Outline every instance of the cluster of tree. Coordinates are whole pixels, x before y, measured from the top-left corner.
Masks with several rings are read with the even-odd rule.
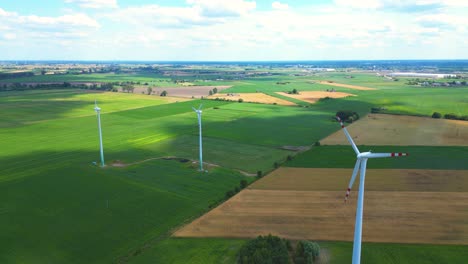
[[[299,241],[299,242],[296,247],[294,258],[294,263],[297,264],[313,264],[315,260],[316,260],[320,253],[320,247],[317,242],[305,241]]]
[[[241,180],[239,186],[237,186],[232,190],[227,191],[225,195],[225,198],[228,199],[236,194],[241,190],[248,186],[248,182],[245,180]]]
[[[359,117],[358,113],[350,110],[341,110],[337,112],[336,115],[338,117],[343,121],[349,123],[351,123],[358,120],[359,118]]]
[[[289,82],[276,82],[277,85],[285,85],[291,83]]]
[[[289,91],[286,93],[291,94],[299,94],[298,90],[296,89],[291,90],[293,91]]]
[[[55,83],[43,84],[39,83],[35,84],[31,84],[13,83],[8,85],[4,84],[0,86],[0,91],[15,91],[36,90],[60,89],[67,88],[71,88],[86,89],[95,90],[112,91],[115,89],[112,83],[92,84],[93,85],[79,84],[74,84],[67,82],[62,83]]]
[[[129,92],[133,93],[135,88],[133,85],[129,84],[125,84],[120,87],[122,87],[122,91],[124,92],[131,93]]]
[[[372,107],[371,109],[371,113],[379,113],[383,112],[387,110],[387,108],[383,107]]]
[[[317,101],[321,102],[324,102],[332,100],[333,98],[326,96],[328,97],[321,98]]]
[[[451,80],[453,81],[439,82],[434,80],[430,80],[426,79],[427,80],[421,80],[418,78],[414,79],[409,79],[406,84],[411,85],[431,86],[444,86],[448,87],[461,86],[468,86],[467,81],[463,80],[464,81],[459,81]]]
[[[238,261],[239,264],[288,264],[289,260],[288,245],[290,249],[291,247],[289,241],[280,238],[276,236],[272,236],[271,234],[267,236],[259,236],[255,239],[249,241],[240,249]]]
[[[19,78],[23,77],[27,77],[34,76],[34,73],[32,72],[10,72],[12,73],[6,72],[0,72],[0,80],[5,79]]]
[[[289,240],[279,238],[270,234],[267,236],[259,236],[256,238],[247,242],[239,251],[238,263],[241,264],[289,264],[291,261],[295,264],[311,264],[315,262],[319,256],[320,252],[320,247],[316,242],[306,241],[299,241],[296,246],[296,249],[294,250]]]
[[[213,89],[209,91],[209,95],[212,95],[217,93],[218,91],[218,90],[216,87],[214,88]]]
[[[447,114],[443,115],[444,119],[459,120],[461,120],[468,121],[468,115],[462,116],[457,115],[452,113]],[[432,118],[442,118],[442,114],[438,112],[434,112],[432,116]]]

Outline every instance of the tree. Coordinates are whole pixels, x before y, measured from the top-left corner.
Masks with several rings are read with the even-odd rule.
[[[292,94],[298,94],[298,93],[297,89],[293,89],[292,92]]]
[[[150,87],[148,87],[147,90],[147,94],[150,95],[151,95],[153,89]]]
[[[442,117],[441,113],[437,112],[435,112],[432,114],[432,118],[441,118]]]
[[[248,182],[246,180],[242,180],[241,179],[240,184],[241,189],[243,189],[247,187],[248,186]]]
[[[219,91],[218,90],[215,86],[215,88],[213,88],[213,94],[215,94]]]
[[[213,96],[213,93],[211,89],[209,92],[210,97],[212,94]]]
[[[239,103],[242,103],[243,101],[242,97],[241,99],[240,97],[238,100]]]
[[[289,263],[289,257],[287,247],[284,239],[271,235],[265,236],[259,236],[255,239],[248,241],[240,250],[239,254],[238,263],[243,264],[265,264],[269,263],[280,264],[285,264]]]
[[[297,245],[294,260],[295,263],[298,264],[304,263],[305,264],[312,264],[320,254],[320,249],[319,245],[315,242],[305,241],[300,241]]]
[[[166,92],[165,90],[161,92],[160,96],[167,96],[167,90]]]
[[[340,118],[342,121],[351,123],[359,119],[359,117],[358,113],[350,110],[341,110],[336,113],[336,116]]]

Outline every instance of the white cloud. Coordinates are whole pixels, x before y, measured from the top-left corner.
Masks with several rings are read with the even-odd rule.
[[[390,11],[416,12],[431,10],[439,9],[445,5],[443,0],[361,0],[357,1],[343,0],[334,0],[334,2],[337,6],[344,7],[359,9],[378,9]]]
[[[54,28],[58,29],[62,28],[79,27],[88,27],[95,28],[99,27],[99,23],[85,14],[81,14],[73,14],[65,15],[57,17],[44,17],[34,15],[28,16],[18,16],[17,21],[21,24],[30,27],[41,28]]]
[[[277,1],[276,1],[272,3],[272,8],[278,10],[287,10],[289,8],[288,4],[284,4]]]
[[[210,17],[206,17],[201,14],[199,9],[191,7],[165,7],[157,5],[147,5],[143,6],[131,7],[117,10],[117,11],[107,15],[107,17],[117,21],[148,28],[154,27],[165,28],[179,28],[213,24],[222,22],[223,18]]]
[[[12,33],[5,33],[7,34],[3,34],[3,38],[7,40],[12,40],[16,38],[16,34]]]
[[[196,8],[200,10],[200,12],[203,16],[214,17],[222,17],[237,16],[244,15],[256,8],[256,1],[232,0],[187,0],[186,2]]]
[[[86,8],[96,8],[94,9],[101,8],[116,8],[118,7],[117,2],[117,0],[65,0],[65,3],[73,3],[77,4],[81,7]]]

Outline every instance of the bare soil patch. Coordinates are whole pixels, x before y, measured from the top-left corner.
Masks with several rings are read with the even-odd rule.
[[[167,96],[180,97],[190,98],[195,97],[193,98],[209,97],[209,91],[217,88],[219,92],[232,86],[185,86],[183,87],[152,87],[152,95],[159,96],[163,91],[167,91]],[[144,93],[145,95],[147,92],[147,88],[152,86],[135,86],[134,93],[140,94]]]
[[[355,96],[355,95],[347,93],[341,92],[337,92],[317,91],[302,91],[298,94],[290,94],[283,92],[277,92],[277,94],[297,99],[303,101],[311,103],[316,103],[319,99],[328,97],[331,98],[341,98],[349,96]]]
[[[468,121],[437,119],[423,117],[405,116],[381,114],[371,114],[346,127],[357,145],[408,145],[431,146],[468,146]],[[339,130],[320,142],[324,145],[349,145],[343,133],[343,131]]]
[[[360,90],[376,90],[376,88],[365,87],[363,86],[353,85],[337,83],[332,81],[315,81],[313,82],[317,82],[320,84],[328,85],[337,87],[341,87],[346,88]]]
[[[291,239],[329,240],[352,241],[353,237],[356,203],[356,197],[352,198],[347,204],[343,204],[343,192],[331,191],[286,191],[246,189],[225,203],[176,232],[174,236],[185,237],[254,237],[261,235],[272,234]],[[468,193],[450,192],[390,192],[366,191],[364,215],[363,241],[372,242],[418,243],[442,244],[468,244]]]
[[[231,94],[216,94],[208,97],[209,99],[213,99],[217,98],[226,100],[230,100],[237,101],[241,99],[245,102],[261,103],[266,104],[274,104],[290,106],[295,105],[294,103],[262,93],[235,93]]]

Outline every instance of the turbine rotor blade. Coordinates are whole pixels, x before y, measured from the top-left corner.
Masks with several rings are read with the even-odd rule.
[[[360,168],[361,163],[361,159],[357,159],[355,166],[353,170],[352,176],[349,183],[347,191],[346,190],[345,203],[346,203],[349,197],[350,192],[357,175],[358,172]]]
[[[202,104],[201,103],[198,110],[201,110],[202,106],[204,105]]]
[[[352,138],[348,132],[341,119],[337,116],[336,117],[339,122],[340,122],[341,126],[344,131],[347,138],[356,154],[360,154],[360,153],[357,147],[352,139]]]
[[[368,153],[361,155],[366,158],[381,158],[394,157],[409,156],[409,154],[407,153]]]
[[[193,107],[192,108],[196,113],[197,111],[197,109]]]

